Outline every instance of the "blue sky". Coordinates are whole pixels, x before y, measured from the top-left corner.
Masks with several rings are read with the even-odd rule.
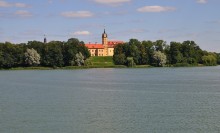
[[[194,40],[202,49],[215,52],[220,52],[220,0],[0,0],[0,42],[11,41],[9,42],[18,43],[25,42],[32,40],[42,41],[45,33],[46,34],[48,41],[55,40],[65,41],[69,38],[73,37],[83,41],[86,43],[91,42],[96,42],[101,43],[101,35],[105,26],[110,40],[117,40],[128,41],[132,38],[135,38],[141,41],[144,40],[150,40],[154,41],[160,39],[166,40],[168,44],[171,41],[177,41]]]

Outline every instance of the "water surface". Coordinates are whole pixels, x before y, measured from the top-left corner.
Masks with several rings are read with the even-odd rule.
[[[220,132],[220,67],[202,67],[200,68],[161,68],[139,69],[97,69],[75,70],[46,70],[42,71],[38,70],[32,71],[0,71],[0,133],[147,133],[182,133],[207,132],[216,133]]]

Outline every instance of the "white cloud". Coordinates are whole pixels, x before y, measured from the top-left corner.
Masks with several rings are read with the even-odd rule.
[[[90,35],[90,32],[88,31],[78,31],[76,32],[70,34],[72,35]]]
[[[10,3],[0,0],[0,7],[10,7],[12,5]]]
[[[127,3],[132,1],[130,0],[92,0],[97,3],[102,4],[113,6],[118,6],[124,4],[122,3]]]
[[[14,3],[14,6],[17,7],[21,8],[25,8],[29,7],[29,5],[22,3]]]
[[[145,7],[138,8],[137,11],[140,12],[162,12],[173,11],[177,9],[173,7],[169,7],[157,6],[143,6]]]
[[[0,7],[12,7],[25,8],[30,7],[30,6],[24,3],[10,3],[3,0],[0,0]]]
[[[201,4],[205,4],[209,1],[207,0],[196,0],[198,4],[199,3]]]
[[[69,18],[85,18],[94,16],[94,14],[92,12],[88,11],[71,11],[67,12],[64,12],[60,14],[63,16]]]
[[[31,13],[25,10],[19,10],[14,13],[16,16],[23,17],[29,17],[33,16]]]

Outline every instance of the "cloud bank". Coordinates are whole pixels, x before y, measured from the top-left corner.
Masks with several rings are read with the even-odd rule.
[[[122,3],[127,3],[132,1],[130,0],[92,0],[95,2],[101,4],[103,4],[111,6],[118,6],[124,4]]]
[[[209,1],[207,0],[197,0],[197,3],[204,4],[205,4]]]
[[[71,34],[72,35],[90,35],[90,32],[88,31],[78,31]]]
[[[30,6],[24,3],[10,3],[3,0],[0,0],[0,7],[5,7],[3,8],[12,7],[22,8],[26,8],[30,7]]]
[[[177,9],[173,7],[169,7],[157,6],[143,6],[145,7],[138,8],[137,11],[140,12],[144,12],[142,13],[147,12],[163,12],[174,11]]]
[[[94,15],[92,12],[88,11],[70,11],[66,12],[62,12],[61,15],[62,16],[68,18],[84,18],[93,17]]]

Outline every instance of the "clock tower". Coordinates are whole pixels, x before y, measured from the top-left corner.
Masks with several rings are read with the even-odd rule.
[[[104,33],[102,35],[102,44],[105,46],[109,45],[108,44],[108,39],[107,35],[105,31],[105,30],[104,28]]]

